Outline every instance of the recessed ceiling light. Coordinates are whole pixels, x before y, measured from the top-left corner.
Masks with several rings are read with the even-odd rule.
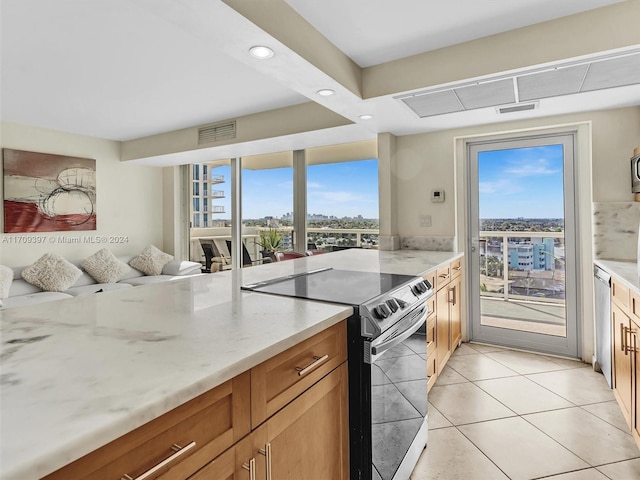
[[[361,116],[360,114],[358,118],[362,120],[369,120],[375,117],[371,114],[362,114]]]
[[[321,89],[316,92],[318,95],[323,96],[331,96],[335,94],[335,91],[327,88],[328,89]]]
[[[270,58],[274,56],[274,52],[271,48],[264,46],[254,46],[249,49],[249,53],[254,57],[260,59],[266,59]]]

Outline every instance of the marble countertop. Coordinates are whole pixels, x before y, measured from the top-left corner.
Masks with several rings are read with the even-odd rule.
[[[0,475],[4,480],[40,478],[176,407],[309,337],[348,317],[353,312],[350,307],[241,291],[241,285],[324,267],[349,270],[421,275],[462,255],[450,252],[398,251],[390,252],[356,249],[213,274],[0,311],[0,332],[2,344],[0,359]]]
[[[636,262],[625,261],[607,260],[598,259],[593,262],[612,275],[614,275],[629,287],[639,293],[640,293],[640,284],[638,272],[638,266]]]

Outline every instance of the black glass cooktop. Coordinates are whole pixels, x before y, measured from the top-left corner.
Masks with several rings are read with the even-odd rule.
[[[278,278],[264,282],[243,286],[242,289],[284,296],[337,303],[355,306],[360,305],[382,294],[386,293],[415,278],[414,276],[396,274],[364,272],[334,269],[324,269],[294,276]]]

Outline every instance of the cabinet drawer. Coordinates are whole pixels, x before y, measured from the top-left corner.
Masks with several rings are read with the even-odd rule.
[[[166,465],[148,478],[181,479],[186,478],[250,432],[250,376],[248,371],[237,377],[184,404],[59,470],[46,477],[45,480],[72,479],[95,480],[108,478],[119,479],[126,475],[135,478],[163,463]]]
[[[640,322],[640,295],[634,291],[630,291],[630,311],[632,319],[636,323]]]
[[[251,369],[251,418],[252,428],[256,427],[312,385],[347,359],[346,322],[341,322]]]
[[[460,259],[454,260],[451,264],[451,277],[452,279],[456,278],[460,276],[462,272],[462,258],[458,258]]]
[[[436,290],[438,290],[449,283],[451,279],[451,269],[449,265],[438,269],[436,275]]]
[[[428,280],[434,290],[438,287],[436,287],[437,279],[437,273],[434,269],[434,271],[430,272],[423,276],[427,280]]]
[[[611,277],[611,293],[613,301],[619,305],[622,309],[628,312],[630,305],[630,291],[628,287],[614,277]]]
[[[436,320],[435,315],[432,319],[427,321],[426,331],[427,351],[427,356],[430,356],[437,351],[436,337]]]

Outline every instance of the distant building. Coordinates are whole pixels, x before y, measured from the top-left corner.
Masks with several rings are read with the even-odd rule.
[[[555,270],[555,259],[557,256],[555,251],[554,238],[535,238],[530,241],[518,242],[508,242],[508,258],[509,268],[523,270]]]
[[[191,222],[193,228],[203,228],[216,226],[219,222],[214,219],[213,215],[225,213],[224,206],[213,204],[214,199],[220,199],[225,198],[225,193],[221,190],[214,189],[213,186],[221,184],[225,182],[224,175],[211,175],[211,166],[206,164],[193,164],[191,168],[192,174],[192,211]]]

